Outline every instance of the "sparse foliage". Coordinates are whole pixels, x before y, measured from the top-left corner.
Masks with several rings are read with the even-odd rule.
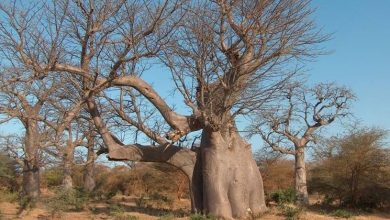
[[[336,203],[342,206],[353,207],[363,207],[367,208],[388,207],[390,195],[390,167],[389,149],[384,147],[383,142],[386,137],[386,132],[382,130],[374,128],[355,128],[345,136],[328,140],[324,145],[321,151],[318,151],[317,156],[318,162],[311,172],[310,189],[313,192],[319,192],[325,195],[328,200],[328,203],[332,204]]]

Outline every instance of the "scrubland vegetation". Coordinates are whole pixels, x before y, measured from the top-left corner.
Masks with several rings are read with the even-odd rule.
[[[340,218],[357,218],[362,219],[366,216],[385,219],[390,216],[388,212],[390,205],[390,157],[389,150],[384,144],[388,134],[384,131],[376,128],[357,128],[342,136],[323,140],[313,153],[313,159],[308,164],[308,182],[310,197],[310,206],[301,206],[296,204],[297,198],[294,188],[294,161],[280,154],[263,149],[254,154],[263,177],[267,204],[270,209],[266,214],[252,218],[279,219],[307,219],[321,216],[325,219]],[[0,166],[1,184],[0,198],[2,211],[0,217],[4,219],[31,217],[35,210],[41,210],[40,216],[49,219],[62,219],[68,213],[78,214],[81,219],[87,216],[91,219],[103,218],[116,219],[159,219],[163,220],[172,219],[213,219],[212,216],[204,216],[200,214],[190,214],[190,197],[187,177],[178,169],[166,164],[156,163],[147,163],[125,164],[109,167],[102,164],[96,164],[94,181],[96,185],[93,191],[87,192],[83,187],[83,174],[85,170],[83,166],[75,166],[72,171],[73,189],[63,189],[63,173],[61,165],[49,166],[42,171],[41,178],[42,196],[41,200],[33,204],[29,204],[20,196],[21,174],[21,167],[3,151],[1,155]],[[14,211],[4,210],[6,204],[12,204]]]

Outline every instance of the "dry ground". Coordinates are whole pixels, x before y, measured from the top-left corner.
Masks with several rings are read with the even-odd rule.
[[[172,213],[176,216],[182,216],[184,217],[166,218],[169,219],[174,219],[183,220],[188,219],[189,211],[188,209],[189,205],[189,201],[185,199],[174,204],[173,210],[168,210],[149,208],[138,208],[132,200],[120,197],[108,203],[90,203],[86,209],[88,211],[55,213],[54,216],[46,209],[44,204],[38,204],[36,208],[18,214],[18,205],[14,203],[0,202],[0,212],[1,210],[0,220],[22,219],[27,220],[91,220],[89,219],[104,220],[115,219],[115,216],[111,215],[109,210],[110,206],[120,204],[125,209],[124,215],[129,215],[138,217],[139,220],[157,220],[168,213]],[[310,209],[302,212],[299,219],[306,220],[320,220],[343,219],[340,218],[324,214],[313,209],[313,210]],[[374,213],[367,214],[361,214],[350,219],[359,220],[381,220],[390,219],[390,214],[380,213]],[[281,214],[283,213],[273,205],[268,213],[258,219],[271,220],[283,220],[287,218]]]

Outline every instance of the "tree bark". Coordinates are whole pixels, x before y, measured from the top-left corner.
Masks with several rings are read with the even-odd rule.
[[[72,140],[71,132],[69,132],[69,139],[63,157],[63,182],[62,184],[65,189],[69,189],[73,188],[73,183],[72,174],[74,155],[74,149],[75,147]]]
[[[88,143],[87,144],[88,146],[87,163],[85,167],[84,176],[84,190],[88,192],[92,192],[96,185],[94,177],[95,165],[95,159],[94,144],[94,140],[92,136],[90,134],[87,138]]]
[[[304,153],[304,147],[297,147],[296,150],[297,148],[295,155],[295,189],[297,197],[297,203],[301,205],[308,205],[309,203],[308,193],[307,188],[306,175],[306,171]]]
[[[66,189],[70,189],[73,188],[73,180],[71,174],[72,174],[73,156],[67,155],[65,155],[64,160],[63,178],[62,186]]]
[[[195,213],[202,213],[203,211],[203,185],[202,164],[202,156],[200,152],[199,151],[196,155],[196,159],[194,163],[193,170],[192,174],[189,179],[189,189],[191,201],[191,211]]]
[[[26,128],[25,141],[25,153],[23,170],[22,189],[22,197],[28,201],[34,202],[39,198],[40,194],[40,180],[39,147],[39,133],[37,120],[29,119],[24,123]]]
[[[225,132],[215,132],[204,128],[201,143],[202,171],[203,185],[203,212],[227,219],[239,219],[262,213],[267,209],[265,203],[262,179],[258,168],[252,156],[251,147],[245,140],[241,138],[237,131],[230,130]]]

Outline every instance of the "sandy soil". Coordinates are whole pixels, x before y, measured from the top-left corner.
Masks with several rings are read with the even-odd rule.
[[[38,204],[37,208],[31,210],[18,213],[18,205],[13,203],[1,202],[0,207],[1,215],[0,219],[4,220],[18,219],[27,220],[90,220],[94,219],[99,220],[105,220],[114,219],[114,216],[109,214],[109,208],[110,204],[104,203],[99,203],[89,204],[88,211],[55,213],[54,216],[45,209],[43,204]],[[141,220],[156,220],[160,217],[166,215],[167,211],[166,210],[162,210],[150,208],[146,209],[137,208],[132,202],[128,202],[119,202],[125,209],[125,215],[130,215],[138,217]],[[305,211],[300,215],[300,219],[305,220],[320,220],[343,219],[340,218],[322,214],[312,211]],[[352,217],[353,220],[383,220],[390,219],[390,214],[380,213],[371,213]],[[282,220],[286,219],[276,207],[271,207],[269,212],[258,219],[271,220]],[[179,216],[184,215],[188,210],[178,209],[172,212]],[[181,205],[184,206],[188,205],[188,201],[183,201]],[[175,219],[182,220],[188,219],[188,217],[175,218]]]

